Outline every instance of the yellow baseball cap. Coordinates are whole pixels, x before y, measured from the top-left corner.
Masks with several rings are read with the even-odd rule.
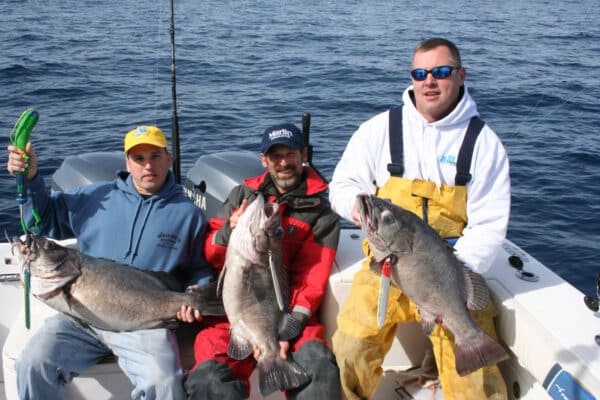
[[[124,144],[124,150],[126,154],[131,148],[140,144],[148,144],[163,148],[167,148],[167,141],[163,132],[158,128],[154,126],[140,126],[126,133]]]

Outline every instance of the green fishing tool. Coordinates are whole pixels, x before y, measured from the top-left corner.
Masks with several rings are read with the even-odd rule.
[[[29,138],[31,132],[37,123],[39,118],[39,114],[33,107],[29,107],[19,117],[10,133],[9,137],[12,144],[20,149],[22,158],[28,159],[26,148]],[[26,227],[23,214],[23,206],[27,200],[27,187],[26,187],[28,168],[22,172],[16,173],[17,193],[16,201],[19,206],[20,220],[24,233],[27,233]],[[30,272],[29,263],[26,263],[23,270],[24,280],[25,323],[26,328],[30,330]]]
[[[31,325],[30,320],[31,322],[30,315],[30,268],[28,262],[24,269],[24,292],[25,314],[25,327],[29,330]]]

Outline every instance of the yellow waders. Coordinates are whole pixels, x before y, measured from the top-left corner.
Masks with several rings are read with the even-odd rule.
[[[350,295],[337,317],[337,330],[332,338],[333,348],[340,370],[343,399],[370,399],[374,394],[382,375],[382,363],[394,340],[398,322],[421,321],[416,307],[396,286],[391,285],[385,324],[382,328],[378,328],[376,317],[380,277],[369,269],[366,259],[361,269],[354,277]],[[433,183],[422,181],[409,181],[403,178],[393,177],[376,194],[423,216],[423,201],[427,203],[429,221],[437,231],[439,226],[446,237],[460,236],[466,222],[466,191],[464,187],[452,187],[444,186],[438,190]],[[484,367],[464,377],[459,376],[455,367],[454,340],[452,333],[437,324],[430,337],[445,400],[456,400],[507,399],[506,385],[497,366]],[[476,323],[495,340],[496,336],[493,320],[497,312],[491,299],[485,309],[471,313]],[[366,240],[363,247],[368,258],[370,252]],[[446,205],[451,206],[453,211],[449,211]]]

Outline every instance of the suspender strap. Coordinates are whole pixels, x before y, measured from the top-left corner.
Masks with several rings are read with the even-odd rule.
[[[455,186],[463,186],[471,180],[470,167],[475,143],[481,131],[485,125],[484,121],[475,116],[471,118],[464,138],[459,151],[456,167],[457,171],[455,178]],[[401,107],[389,109],[389,140],[391,160],[387,167],[391,176],[402,177],[404,171],[403,148],[402,111]]]
[[[404,172],[403,149],[402,111],[402,108],[400,107],[389,109],[389,138],[391,161],[387,167],[391,175],[391,176],[402,177]]]
[[[457,171],[455,178],[455,186],[463,186],[470,181],[472,177],[470,173],[470,169],[474,147],[474,146],[479,134],[485,125],[485,122],[476,116],[471,118],[463,142],[459,151],[456,167]]]

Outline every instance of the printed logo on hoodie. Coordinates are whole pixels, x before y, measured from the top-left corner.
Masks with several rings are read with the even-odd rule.
[[[456,159],[458,158],[454,155],[443,155],[440,159],[440,163],[443,164],[448,164],[454,166],[456,166]]]
[[[181,238],[178,235],[170,233],[161,232],[158,235],[159,242],[158,247],[170,249],[176,249],[179,247],[177,243],[181,242]]]

